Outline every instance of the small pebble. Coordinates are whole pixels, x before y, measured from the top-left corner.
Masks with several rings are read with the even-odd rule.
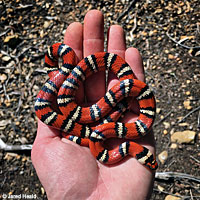
[[[19,126],[21,124],[19,123],[21,122],[17,121],[16,120],[15,125]]]
[[[169,52],[169,50],[167,49],[164,51],[167,55]]]
[[[24,171],[20,171],[19,174],[22,175],[24,174]]]
[[[157,186],[159,191],[161,191],[161,192],[165,190],[164,187],[163,187],[159,185]]]
[[[189,96],[191,94],[190,91],[186,91],[186,93],[185,94]]]
[[[172,143],[170,147],[171,149],[175,149],[179,146],[175,143]]]
[[[41,187],[41,192],[43,196],[45,193],[45,191],[43,187]]]
[[[4,157],[5,160],[10,161],[12,159],[14,158],[12,157],[17,157],[18,154],[9,152],[7,153],[6,154]]]
[[[194,142],[195,137],[196,133],[196,132],[188,130],[184,130],[186,131],[178,132],[174,132],[171,136],[171,142],[176,142],[180,144],[185,143],[189,143],[193,144]]]
[[[178,197],[171,195],[167,195],[165,198],[165,200],[180,200],[182,198]]]
[[[168,157],[168,152],[166,151],[161,152],[158,156],[158,158],[163,165],[166,161]]]
[[[189,126],[189,124],[185,122],[183,123],[179,123],[178,125],[182,127],[185,126]]]
[[[157,114],[161,113],[161,108],[156,108],[156,112]]]
[[[184,107],[188,110],[189,110],[193,107],[190,106],[190,100],[185,100],[183,103]]]
[[[165,129],[168,129],[170,127],[170,123],[168,122],[163,122],[163,124],[165,127]]]
[[[23,157],[22,159],[22,163],[23,162],[27,161],[27,157]]]
[[[168,54],[168,58],[170,59],[174,59],[175,58],[174,55],[170,54]]]
[[[163,134],[166,135],[168,134],[168,132],[165,128],[165,130],[163,130]]]
[[[9,42],[10,40],[14,38],[18,38],[18,35],[10,35],[12,36],[7,36],[4,40],[5,43]]]
[[[51,22],[49,21],[45,21],[43,26],[44,28],[48,28],[50,26]]]
[[[27,144],[28,142],[28,141],[25,137],[21,137],[20,139],[19,137],[19,141],[23,144]]]
[[[3,56],[2,59],[3,61],[7,62],[12,59],[11,58],[10,56]]]
[[[7,75],[5,74],[0,74],[0,79],[1,83],[4,83],[7,79]]]
[[[1,126],[5,126],[10,123],[11,123],[11,120],[1,120],[0,123],[0,128]]]

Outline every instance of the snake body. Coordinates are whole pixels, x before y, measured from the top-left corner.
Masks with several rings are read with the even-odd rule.
[[[85,58],[76,65],[76,56],[72,48],[62,43],[56,43],[49,48],[45,56],[45,67],[49,76],[49,80],[45,84],[37,95],[35,106],[36,115],[41,121],[62,131],[62,136],[82,146],[88,146],[96,159],[105,164],[112,164],[118,162],[127,155],[131,155],[141,163],[153,170],[157,169],[157,163],[152,153],[146,148],[130,140],[140,138],[147,134],[151,128],[155,117],[155,100],[153,94],[145,83],[136,79],[130,67],[122,58],[115,54],[104,52],[96,53]],[[107,70],[111,71],[119,78],[119,82],[115,85],[98,101],[89,107],[82,107],[76,103],[75,96],[81,82],[82,82],[94,73]],[[128,107],[129,103],[127,97],[135,97],[138,101],[140,109],[140,113],[137,120],[132,123],[121,123],[118,120]],[[117,147],[111,150],[106,149],[103,144],[107,138],[120,138],[129,139]],[[60,68],[58,65],[58,60],[60,56],[64,62]],[[54,107],[56,98],[59,110]],[[99,125],[93,125],[99,121]]]

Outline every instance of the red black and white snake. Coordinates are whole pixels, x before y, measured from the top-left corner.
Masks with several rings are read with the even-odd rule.
[[[45,56],[45,67],[49,76],[49,80],[45,84],[37,96],[35,106],[36,115],[41,121],[62,131],[62,136],[80,145],[88,146],[96,159],[105,164],[112,164],[117,162],[127,155],[131,155],[141,163],[153,170],[157,169],[157,163],[152,153],[146,148],[131,140],[142,137],[148,133],[152,126],[155,116],[155,100],[153,94],[145,83],[136,79],[130,67],[122,58],[115,54],[105,52],[101,52],[88,56],[82,60],[76,65],[76,56],[71,47],[61,43],[56,43],[51,46]],[[120,82],[115,85],[96,103],[89,107],[82,107],[75,102],[75,95],[80,84],[93,73],[107,70],[112,71],[118,78]],[[135,97],[139,103],[140,113],[137,120],[132,123],[122,123],[117,121],[128,107],[128,102],[127,97]],[[105,149],[103,143],[107,138],[123,138],[128,140],[112,150]],[[52,108],[56,98],[59,110],[59,112]],[[58,60],[60,56],[64,60],[61,67],[58,66]],[[94,122],[99,122],[99,125],[93,126]]]

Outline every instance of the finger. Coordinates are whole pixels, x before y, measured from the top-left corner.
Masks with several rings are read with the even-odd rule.
[[[114,25],[112,26],[111,26],[108,32],[108,52],[117,54],[118,55],[123,58],[125,57],[126,44],[125,42],[124,31],[122,27],[118,25]]]
[[[94,53],[103,51],[104,49],[104,20],[103,16],[101,12],[96,10],[90,10],[86,15],[84,21],[84,57]]]
[[[145,81],[144,69],[142,61],[142,58],[139,52],[136,48],[131,48],[133,47],[129,48],[125,51],[125,59],[128,64],[129,64],[135,75],[137,79],[142,80],[140,81]],[[130,109],[133,112],[127,112],[122,120],[122,122],[127,123],[132,123],[137,120],[139,109],[138,111],[139,106],[137,101],[133,101]],[[151,130],[147,135],[137,140],[138,143],[150,149],[150,151],[154,153],[155,155],[155,143],[153,131]]]
[[[68,45],[75,51],[77,58],[77,62],[81,60],[83,57],[83,28],[82,24],[78,22],[74,22],[67,27],[64,38],[64,43]],[[80,84],[78,91],[77,89],[76,101],[79,105],[80,104],[84,101],[84,89],[83,84]]]
[[[75,52],[77,56],[77,60],[82,59],[83,53],[83,29],[81,24],[77,22],[70,24],[66,30],[64,38],[64,43],[70,46]],[[43,138],[44,139],[49,137],[50,138],[57,136],[60,134],[58,130],[55,129],[50,127],[38,120],[38,128],[37,132],[36,141],[37,141]],[[83,86],[78,93],[79,95],[77,99],[77,102],[83,101],[81,100],[84,99],[83,88]]]
[[[128,63],[135,75],[137,79],[142,80],[140,81],[145,81],[144,70],[142,60],[142,58],[139,52],[136,48],[131,48],[133,47],[129,48],[128,48],[125,53],[125,59],[127,63]],[[129,109],[132,111],[132,112],[125,116],[124,119],[126,121],[131,121],[129,120],[135,121],[137,117],[137,115],[138,114],[139,114],[139,106],[137,101],[132,101],[132,102]],[[137,114],[136,114],[134,113],[138,113]]]
[[[142,63],[142,59],[137,49],[133,48],[129,48],[126,50],[125,38],[123,29],[119,26],[117,25],[113,25],[115,26],[111,26],[109,33],[108,42],[108,51],[117,54],[126,60],[126,61],[130,66],[136,77],[140,80],[144,81],[144,71]],[[127,121],[134,120],[137,118],[137,114],[134,114],[139,112],[139,107],[137,101],[133,101],[130,108],[133,112],[125,115],[124,120],[122,121]],[[116,76],[111,73],[109,74],[108,85],[108,89],[109,89],[119,81]]]
[[[52,138],[60,135],[60,131],[43,123],[42,121],[38,120],[38,126],[36,140],[40,140],[46,138]]]
[[[134,73],[137,78],[138,79],[142,81],[145,81],[144,70],[142,59],[142,58],[139,52],[136,48],[131,48],[133,47],[129,48],[128,48],[125,53],[125,59],[128,64],[129,64],[132,69]]]
[[[104,51],[104,20],[103,16],[101,12],[96,10],[90,10],[86,15],[84,21],[84,43],[83,41],[84,47],[84,57],[89,56],[87,55],[93,54],[97,52],[101,52]],[[85,94],[87,101],[93,103],[100,99],[104,94],[105,92],[105,73],[103,72],[99,72],[87,78],[85,82]]]
[[[78,58],[78,61],[82,59],[83,57],[83,29],[82,24],[78,22],[74,22],[67,27],[64,38],[64,43],[70,46],[75,52]]]
[[[108,52],[117,54],[118,55],[123,58],[125,58],[125,52],[126,46],[124,34],[124,31],[122,27],[118,25],[115,25],[111,26],[108,32]],[[113,73],[109,73],[108,78],[108,89],[109,89],[119,81],[115,74]]]

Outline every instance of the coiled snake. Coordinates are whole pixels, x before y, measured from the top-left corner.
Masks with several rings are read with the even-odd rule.
[[[96,159],[105,164],[112,164],[118,162],[127,155],[131,155],[141,163],[153,170],[157,169],[157,163],[152,153],[146,148],[130,140],[142,137],[148,133],[152,126],[155,116],[155,100],[153,94],[145,83],[136,79],[130,67],[122,58],[115,54],[103,52],[96,53],[85,58],[76,65],[75,58],[76,56],[71,47],[61,43],[56,43],[49,48],[45,56],[45,64],[49,78],[37,96],[35,106],[36,115],[41,121],[62,131],[62,136],[80,145],[88,146]],[[89,107],[82,107],[75,102],[75,95],[80,83],[84,81],[88,77],[94,73],[106,70],[112,71],[118,78],[120,82],[115,85],[96,103]],[[122,123],[117,121],[128,107],[128,102],[127,97],[135,97],[138,101],[140,109],[140,113],[137,120],[132,123]],[[105,149],[103,143],[107,138],[120,138],[129,139],[112,150]],[[56,98],[59,110],[58,112],[52,105]],[[60,56],[64,60],[61,67],[58,66],[58,60]],[[99,122],[99,125],[93,126],[94,122]]]

